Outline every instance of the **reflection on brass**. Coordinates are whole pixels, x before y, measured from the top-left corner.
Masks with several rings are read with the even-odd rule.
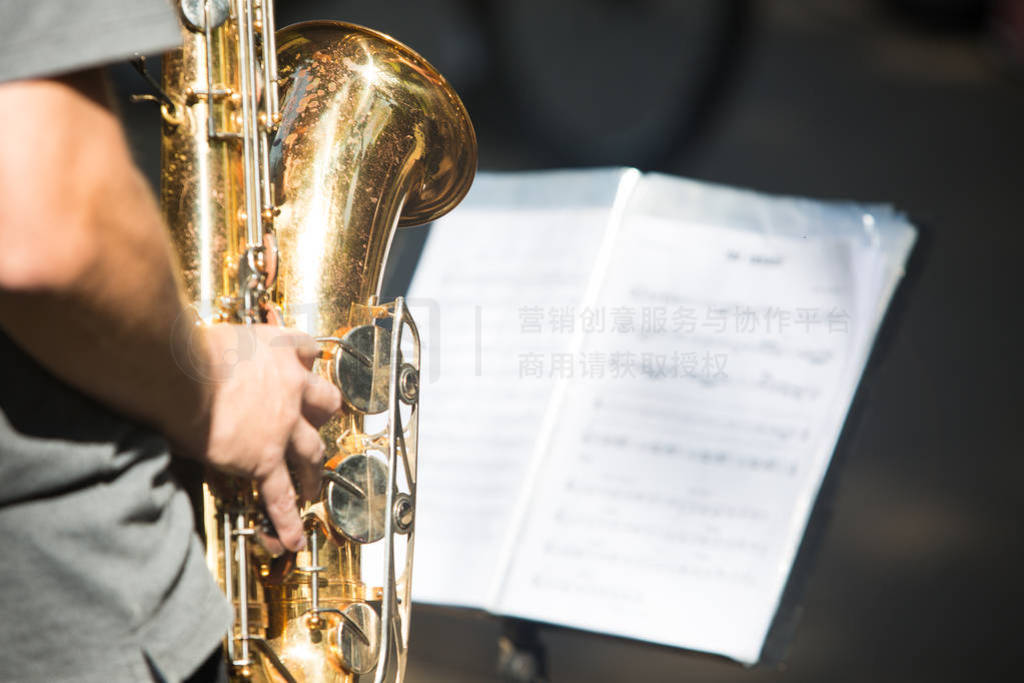
[[[372,671],[376,664],[379,651],[379,644],[377,623],[379,619],[376,612],[365,604],[353,603],[343,611],[341,622],[335,632],[335,646],[344,667],[357,674],[364,674]]]
[[[427,222],[454,208],[468,190],[475,171],[476,141],[466,110],[445,80],[415,52],[378,32],[338,22],[310,22],[274,32],[271,0],[181,0],[183,47],[164,56],[163,89],[174,103],[164,107],[161,200],[181,262],[184,286],[203,322],[282,322],[325,340],[317,371],[338,380],[346,394],[345,408],[321,430],[328,452],[321,495],[304,509],[307,549],[271,559],[257,542],[265,519],[251,484],[221,477],[204,484],[202,517],[209,565],[235,609],[235,623],[225,642],[233,681],[349,682],[375,669],[375,681],[402,680],[408,639],[419,389],[419,340],[403,302],[377,303],[384,262],[396,227]],[[361,575],[361,545],[379,540],[389,558],[381,585]],[[388,428],[375,435],[364,434],[364,415],[385,412]],[[397,570],[393,552],[396,538],[407,539],[408,556]],[[404,357],[399,351],[403,333],[413,338],[413,351]]]
[[[278,300],[289,314],[289,322],[315,335],[334,334],[360,322],[350,319],[351,303],[368,304],[377,291],[395,225],[417,225],[433,220],[453,208],[469,190],[476,164],[476,140],[465,109],[446,81],[422,58],[380,33],[336,22],[312,22],[280,30],[278,38],[283,117],[271,151],[272,178],[283,201],[276,222],[281,263],[277,287]]]
[[[386,466],[380,458],[363,454],[357,454],[344,459],[329,475],[324,500],[329,523],[334,530],[346,538],[363,544],[376,542],[384,536],[385,503],[387,476]]]
[[[347,404],[359,412],[366,414],[378,414],[387,409],[390,360],[390,334],[386,329],[375,325],[362,325],[351,329],[339,342],[340,351],[336,354],[334,362],[334,382],[342,389]]]

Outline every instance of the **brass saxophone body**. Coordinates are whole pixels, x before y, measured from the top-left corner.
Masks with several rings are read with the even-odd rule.
[[[308,331],[324,345],[316,370],[338,383],[346,406],[321,431],[327,450],[320,496],[302,510],[307,536],[307,550],[271,559],[253,538],[266,522],[253,486],[239,481],[203,485],[202,519],[209,565],[235,609],[235,624],[224,640],[234,681],[351,681],[373,672],[375,681],[402,680],[408,643],[415,511],[419,351],[418,331],[402,299],[383,305],[377,301],[386,256],[397,226],[427,223],[452,209],[467,192],[475,171],[476,141],[467,113],[451,87],[422,57],[389,37],[362,27],[335,22],[308,22],[274,32],[272,0],[181,0],[183,47],[164,56],[162,206],[182,262],[184,282],[202,323],[276,321]],[[383,570],[379,578],[362,575],[362,547],[369,544],[382,546]]]

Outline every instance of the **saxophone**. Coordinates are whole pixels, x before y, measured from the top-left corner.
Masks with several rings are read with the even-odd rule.
[[[403,679],[408,644],[415,509],[420,336],[402,298],[383,305],[378,300],[385,258],[397,227],[427,223],[452,209],[467,192],[475,173],[476,139],[461,100],[441,75],[417,53],[379,32],[339,22],[313,21],[275,31],[272,0],[178,0],[184,46],[163,57],[161,204],[180,257],[186,289],[202,324],[275,322],[309,331],[323,346],[314,369],[339,385],[346,405],[320,432],[327,448],[319,496],[301,510],[307,536],[306,550],[273,558],[255,539],[268,526],[257,494],[250,483],[236,480],[203,483],[201,519],[209,566],[234,608],[235,621],[224,642],[232,681],[354,681],[373,672],[375,682]],[[381,575],[363,579],[362,548],[371,543],[382,549]]]

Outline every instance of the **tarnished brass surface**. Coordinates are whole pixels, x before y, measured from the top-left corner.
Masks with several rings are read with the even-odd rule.
[[[208,139],[207,117],[211,112],[218,130],[232,130],[236,128],[226,106],[216,101],[210,109],[206,99],[188,95],[206,90],[206,54],[203,34],[182,29],[183,47],[163,56],[163,89],[178,102],[172,115],[164,108],[162,139],[161,205],[180,259],[186,292],[205,322],[219,321],[219,302],[222,297],[234,296],[234,273],[245,246],[242,225],[238,218],[241,209],[242,169],[239,145]],[[236,48],[229,29],[213,32],[217,43],[212,50],[214,75],[218,83],[237,90]]]
[[[340,617],[332,613],[322,614],[318,623],[307,616],[312,597],[308,574],[296,568],[316,566],[323,567],[319,581],[318,602],[322,608],[344,610],[349,604],[365,602],[367,589],[360,579],[360,560],[359,545],[330,537],[330,532],[317,510],[307,515],[307,529],[317,534],[316,553],[311,546],[295,555],[294,565],[281,582],[266,582],[266,599],[269,616],[266,634],[268,642],[296,680],[305,683],[338,683],[356,679],[342,668],[340,659],[333,649]],[[276,681],[280,679],[268,662],[263,661],[255,680]]]
[[[278,32],[278,56],[282,101],[282,120],[271,151],[272,176],[282,201],[276,222],[281,261],[276,294],[288,322],[316,335],[333,334],[356,323],[350,319],[351,303],[366,304],[378,291],[385,258],[395,225],[415,225],[435,219],[455,206],[469,189],[476,167],[476,138],[464,107],[444,78],[416,53],[380,33],[349,24],[323,21],[290,26]]]
[[[282,119],[271,150],[272,175],[280,204],[276,225],[280,264],[274,296],[288,323],[316,336],[343,335],[349,328],[370,322],[362,305],[374,301],[380,287],[384,263],[397,225],[411,226],[431,221],[449,211],[466,195],[475,175],[477,147],[474,130],[463,104],[446,80],[421,56],[389,37],[366,28],[341,22],[321,21],[293,25],[278,32],[278,63],[282,101]],[[339,438],[361,430],[361,422],[349,409],[322,428],[329,458],[337,455]]]

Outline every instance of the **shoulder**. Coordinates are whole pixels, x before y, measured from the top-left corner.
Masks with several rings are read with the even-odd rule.
[[[168,0],[38,0],[32,3],[21,0],[0,0],[0,81],[54,75],[124,60],[137,53],[148,54],[168,49],[180,43],[180,29],[176,11]]]

